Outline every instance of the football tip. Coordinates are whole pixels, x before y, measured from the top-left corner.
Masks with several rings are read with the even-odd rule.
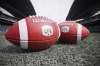
[[[83,38],[86,38],[91,34],[89,30],[85,27],[83,27]]]

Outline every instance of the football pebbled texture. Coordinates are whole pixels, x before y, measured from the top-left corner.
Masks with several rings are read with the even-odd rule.
[[[61,35],[59,40],[62,42],[67,43],[77,43],[82,40],[89,36],[90,34],[89,30],[85,27],[80,24],[75,22],[76,21],[66,21],[59,24],[59,26],[61,31]]]
[[[46,17],[40,16],[30,16],[28,17],[27,17],[18,21],[19,22],[14,23],[14,25],[10,27],[6,33],[5,34],[6,39],[11,42],[11,43],[24,49],[43,49],[47,48],[51,46],[59,39],[60,35],[60,29],[57,23],[54,21]]]

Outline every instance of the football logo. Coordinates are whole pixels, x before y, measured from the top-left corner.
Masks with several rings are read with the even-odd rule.
[[[69,27],[67,26],[63,26],[62,28],[61,26],[61,31],[64,32],[69,32]]]
[[[51,26],[47,25],[46,25],[42,27],[42,34],[45,36],[49,36],[53,35],[53,28]]]

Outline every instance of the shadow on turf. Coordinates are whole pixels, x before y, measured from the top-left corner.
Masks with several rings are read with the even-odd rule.
[[[67,45],[65,44],[70,45],[76,45],[78,44],[74,42],[70,42],[58,41],[57,44]]]
[[[16,53],[21,53],[19,54],[27,53],[38,52],[48,49],[49,47],[48,48],[40,49],[23,49],[19,47],[12,46],[8,46],[8,47],[1,49],[0,48],[0,52],[5,53],[13,53],[11,54]]]

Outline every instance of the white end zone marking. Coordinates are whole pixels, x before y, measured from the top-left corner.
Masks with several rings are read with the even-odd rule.
[[[23,19],[18,22],[19,28],[20,40],[20,44],[21,48],[26,49],[28,49],[28,33],[26,21],[27,20]]]

